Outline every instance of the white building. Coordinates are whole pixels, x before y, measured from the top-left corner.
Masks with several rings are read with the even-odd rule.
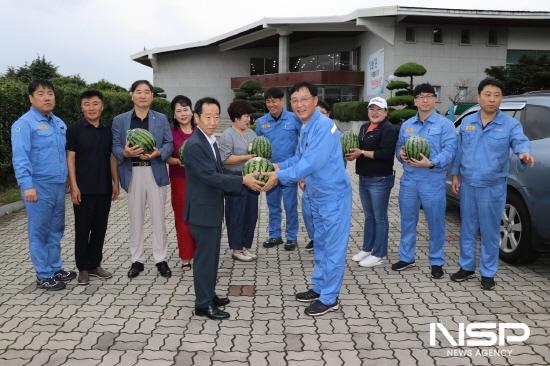
[[[187,95],[194,101],[203,96],[213,96],[221,102],[223,112],[234,96],[233,89],[237,89],[242,81],[252,78],[259,80],[264,88],[274,86],[288,88],[298,81],[306,80],[320,86],[320,97],[331,103],[350,100],[364,100],[381,92],[389,96],[389,92],[383,88],[388,78],[398,66],[406,62],[415,62],[425,66],[428,71],[426,75],[415,78],[415,83],[428,82],[435,86],[438,93],[438,109],[443,112],[449,104],[449,98],[458,94],[475,96],[477,84],[485,75],[484,71],[487,67],[516,63],[522,55],[550,55],[550,12],[532,12],[442,9],[391,6],[357,10],[345,16],[302,18],[266,18],[236,30],[202,42],[145,50],[131,56],[133,60],[153,68],[154,84],[165,89],[169,99],[178,94]]]

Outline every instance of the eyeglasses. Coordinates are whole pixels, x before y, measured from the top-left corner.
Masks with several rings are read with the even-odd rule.
[[[415,99],[420,100],[428,100],[432,98],[435,98],[435,95],[431,94],[429,95],[419,95],[415,96]]]
[[[300,104],[304,104],[314,98],[311,96],[309,97],[297,98],[293,98],[290,100],[291,104],[297,105]]]

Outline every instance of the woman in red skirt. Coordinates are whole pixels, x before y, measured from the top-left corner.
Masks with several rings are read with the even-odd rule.
[[[185,96],[179,95],[172,100],[171,104],[173,125],[172,130],[174,148],[172,155],[168,160],[169,168],[169,174],[171,186],[171,202],[173,208],[179,253],[182,263],[182,269],[185,271],[191,269],[191,260],[195,252],[195,244],[191,236],[189,225],[184,219],[184,215],[186,188],[185,169],[179,158],[179,151],[180,147],[191,135],[196,127],[193,119],[192,104],[191,100]]]

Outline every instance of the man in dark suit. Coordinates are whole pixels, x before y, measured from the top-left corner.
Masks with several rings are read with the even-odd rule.
[[[112,127],[113,143],[113,154],[119,162],[120,183],[123,189],[128,192],[128,204],[130,220],[130,248],[132,264],[127,276],[131,278],[138,276],[144,269],[143,240],[143,233],[146,202],[150,207],[153,236],[153,256],[160,275],[164,277],[171,277],[171,272],[166,261],[168,247],[165,223],[165,204],[169,179],[166,165],[166,161],[171,155],[173,148],[172,136],[169,123],[165,115],[150,109],[153,102],[153,86],[146,80],[138,80],[132,84],[131,90],[134,107],[131,111],[119,115],[114,118]],[[142,148],[137,146],[130,147],[126,140],[128,130],[136,128],[146,129],[155,137],[156,145],[152,153],[146,154]]]
[[[218,101],[212,98],[206,97],[197,101],[194,110],[194,116],[198,128],[186,142],[184,153],[185,159],[187,186],[185,212],[185,219],[190,225],[191,234],[196,244],[196,250],[193,267],[195,292],[196,296],[195,305],[195,315],[206,316],[212,319],[225,319],[229,317],[228,313],[217,308],[229,303],[229,299],[218,297],[215,293],[215,289],[219,260],[222,223],[224,212],[224,192],[240,192],[242,184],[255,191],[260,191],[263,184],[255,179],[252,174],[244,176],[236,175],[224,170],[214,133],[219,123],[220,117],[220,105]]]

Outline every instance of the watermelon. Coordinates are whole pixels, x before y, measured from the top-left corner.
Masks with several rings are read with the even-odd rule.
[[[187,141],[188,140],[184,141],[182,145],[181,145],[179,149],[179,153],[178,155],[180,160],[182,164],[185,164],[184,159],[184,151],[185,145]]]
[[[271,172],[275,170],[273,164],[268,160],[264,158],[260,157],[254,157],[246,162],[243,167],[243,176],[252,173],[258,172],[260,173]],[[263,182],[267,182],[268,176],[262,174],[256,179]]]
[[[343,154],[346,155],[350,153],[352,148],[359,148],[359,139],[357,134],[356,134],[352,131],[346,131],[340,136],[340,140],[342,147]]]
[[[257,156],[257,157],[261,157],[266,159],[270,159],[272,154],[272,147],[270,142],[267,138],[263,136],[258,136],[260,137],[256,137],[250,142],[248,150],[249,154],[253,154]]]
[[[405,154],[409,159],[411,158],[417,160],[421,159],[420,152],[429,159],[430,151],[430,147],[428,141],[424,138],[418,135],[413,135],[408,138],[404,146],[404,150]]]
[[[142,148],[147,155],[153,152],[156,145],[155,137],[146,129],[137,128],[128,130],[126,140],[130,147],[137,146]]]

